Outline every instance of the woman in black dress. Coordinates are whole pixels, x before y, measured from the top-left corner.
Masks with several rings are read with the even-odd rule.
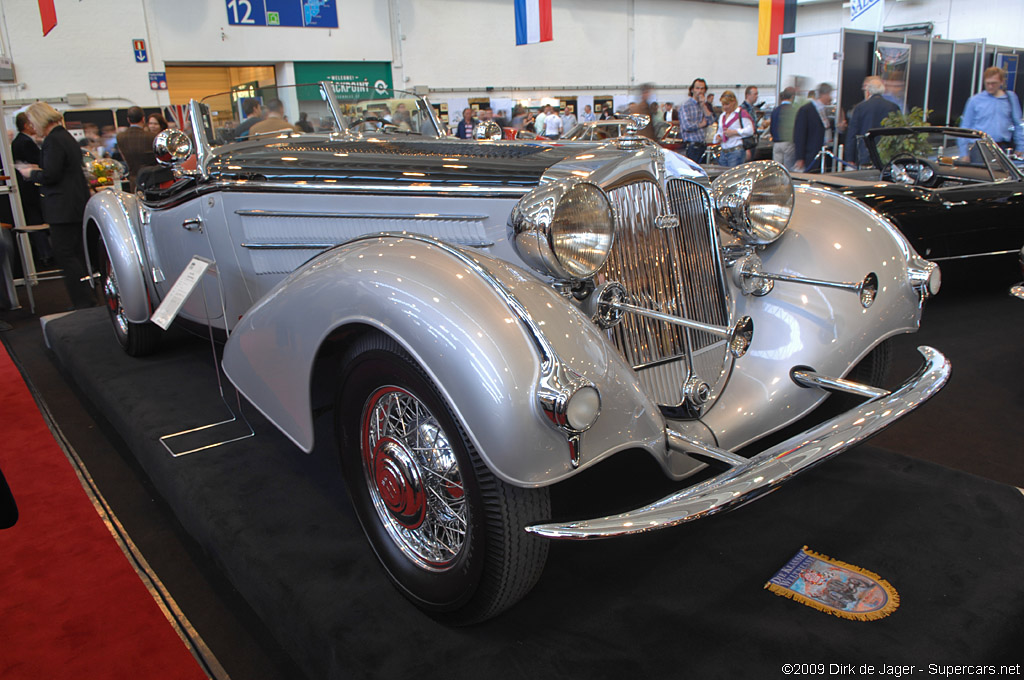
[[[63,271],[64,279],[73,308],[77,309],[96,305],[91,287],[82,280],[86,275],[82,246],[82,223],[84,212],[90,193],[83,169],[83,156],[79,144],[63,126],[63,116],[46,102],[37,102],[25,110],[30,122],[44,137],[41,152],[41,166],[21,165],[18,170],[30,180],[40,185],[44,220],[49,224],[54,260]]]

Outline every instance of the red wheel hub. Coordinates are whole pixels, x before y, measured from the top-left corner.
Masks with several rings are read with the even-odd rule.
[[[405,447],[393,439],[385,438],[378,442],[372,453],[371,468],[374,482],[380,498],[395,521],[407,529],[416,529],[423,523],[427,510],[426,493],[420,471]]]

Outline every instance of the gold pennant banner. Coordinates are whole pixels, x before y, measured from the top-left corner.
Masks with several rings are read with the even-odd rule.
[[[810,550],[805,546],[764,586],[768,590],[834,616],[855,620],[866,621],[881,619],[895,611],[899,605],[899,595],[893,586],[876,574],[865,569],[836,560]]]

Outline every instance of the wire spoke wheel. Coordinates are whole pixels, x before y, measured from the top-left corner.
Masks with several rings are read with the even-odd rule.
[[[464,548],[467,536],[468,510],[460,468],[447,436],[429,410],[413,394],[394,386],[387,386],[376,391],[370,398],[364,410],[362,441],[364,472],[374,506],[389,535],[415,562],[425,569],[446,569]]]
[[[399,591],[427,613],[450,624],[463,625],[487,619],[510,607],[531,589],[542,572],[548,549],[548,541],[524,532],[525,525],[550,518],[550,498],[547,488],[520,488],[500,480],[480,457],[453,409],[420,365],[392,339],[377,332],[367,332],[350,347],[343,357],[335,417],[342,471],[359,522],[377,558]]]

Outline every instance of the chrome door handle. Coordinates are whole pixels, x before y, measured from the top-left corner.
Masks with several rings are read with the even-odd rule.
[[[201,218],[193,218],[185,220],[182,224],[182,227],[187,230],[192,231],[198,231],[202,234],[202,222]]]

